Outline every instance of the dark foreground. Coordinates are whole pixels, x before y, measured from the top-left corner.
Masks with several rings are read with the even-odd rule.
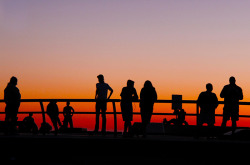
[[[227,135],[222,138],[210,139],[203,137],[196,139],[190,136],[153,135],[149,135],[145,138],[140,137],[128,138],[124,138],[119,134],[116,138],[112,135],[100,136],[102,135],[82,135],[78,134],[70,135],[60,134],[56,136],[52,134],[46,135],[36,135],[22,134],[10,136],[0,135],[0,150],[1,164],[8,164],[57,165],[83,164],[84,165],[94,164],[107,165],[111,165],[148,164],[156,165],[159,164],[190,164],[194,165],[199,164],[225,164],[229,163],[246,164],[250,162],[249,156],[250,140],[249,130],[245,130],[245,132],[235,136]]]

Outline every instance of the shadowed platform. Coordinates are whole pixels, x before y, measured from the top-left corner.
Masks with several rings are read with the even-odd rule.
[[[14,164],[24,163],[27,164],[146,164],[198,164],[219,164],[248,161],[247,156],[250,143],[246,138],[246,134],[250,137],[249,130],[241,131],[241,135],[236,135],[234,140],[229,134],[230,138],[218,139],[208,139],[204,137],[197,139],[189,136],[149,135],[145,138],[140,137],[128,138],[124,138],[119,135],[115,137],[112,135],[101,136],[97,135],[93,136],[77,134],[65,135],[66,134],[51,135],[35,135],[23,134],[12,136],[8,136],[0,135],[1,157],[2,161]],[[244,136],[245,140],[240,139],[239,136]]]

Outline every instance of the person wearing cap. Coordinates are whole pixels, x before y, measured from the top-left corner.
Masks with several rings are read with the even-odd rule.
[[[231,118],[232,122],[232,133],[234,133],[237,126],[236,123],[239,119],[239,100],[242,100],[243,98],[243,94],[242,89],[238,86],[236,85],[236,81],[235,77],[230,77],[228,85],[225,85],[220,94],[220,98],[224,98],[223,119],[221,127],[225,129],[227,121]]]
[[[102,134],[105,135],[106,133],[106,116],[107,104],[107,100],[110,99],[111,95],[113,94],[113,90],[108,84],[104,82],[104,76],[101,74],[97,76],[99,83],[96,84],[96,91],[95,95],[96,103],[96,123],[94,132],[97,133],[99,129],[99,120],[100,112],[102,115]],[[110,91],[109,97],[108,95],[108,91]]]

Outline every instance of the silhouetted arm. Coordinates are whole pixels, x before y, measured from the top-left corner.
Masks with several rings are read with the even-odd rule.
[[[154,90],[154,102],[157,101],[157,93],[155,89]]]
[[[133,96],[134,94],[133,99],[135,101],[139,100],[138,99],[138,97],[136,89],[134,88]]]
[[[71,115],[72,117],[75,111],[72,106],[71,108],[72,112],[71,110]]]
[[[66,111],[64,106],[63,112],[63,116],[66,116]]]
[[[243,93],[241,88],[239,88],[239,100],[243,100]]]
[[[123,88],[120,95],[121,97],[122,100],[123,98],[124,92],[124,88]]]
[[[200,93],[197,100],[197,104],[200,108],[201,102],[201,93]]]
[[[95,99],[97,99],[98,93],[98,88],[96,88],[95,97]]]
[[[113,89],[111,87],[109,88],[110,92],[109,97],[106,99],[110,99],[110,97],[111,97],[113,93]]]
[[[221,92],[220,95],[221,98],[225,98],[225,89],[226,91],[225,87],[224,87]]]
[[[214,99],[215,105],[215,110],[218,106],[218,99],[215,93],[214,95]]]

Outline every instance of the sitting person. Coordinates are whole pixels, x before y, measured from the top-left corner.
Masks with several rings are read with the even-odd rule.
[[[25,132],[29,132],[36,133],[38,132],[38,128],[35,122],[33,116],[32,118],[33,114],[31,111],[29,114],[29,116],[25,117],[23,120],[23,122],[21,130]]]

